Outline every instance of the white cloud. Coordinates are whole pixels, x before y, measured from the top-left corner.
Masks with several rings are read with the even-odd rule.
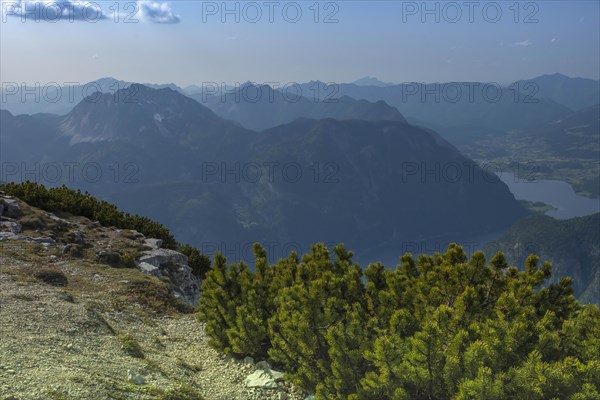
[[[527,47],[533,45],[533,43],[529,40],[523,40],[525,41],[521,41],[513,43],[512,46],[521,47]]]
[[[2,12],[3,16],[19,17],[24,21],[44,21],[48,22],[71,21],[80,21],[95,22],[108,18],[103,13],[98,3],[83,1],[55,0],[2,0]]]
[[[172,24],[179,23],[181,20],[180,16],[174,14],[169,4],[164,2],[162,3],[144,0],[140,0],[137,4],[138,4],[139,13],[141,20],[153,23]]]
[[[559,42],[559,39],[555,38],[553,38],[549,41],[552,43],[555,43]]]
[[[70,21],[81,21],[96,22],[110,19],[113,11],[103,11],[99,1],[75,0],[0,0],[2,6],[1,10],[3,21],[6,16],[17,17],[25,21],[45,21],[49,22]],[[181,19],[179,15],[174,14],[169,3],[146,0],[137,0],[137,11],[134,16],[127,13],[118,12],[119,20],[126,18],[130,20],[154,23],[171,24],[179,23]]]

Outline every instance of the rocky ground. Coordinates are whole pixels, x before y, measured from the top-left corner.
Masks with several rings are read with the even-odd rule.
[[[259,400],[305,399],[304,395],[289,384],[265,362],[255,362],[251,359],[236,360],[218,353],[209,347],[204,328],[183,298],[173,298],[175,288],[169,276],[153,272],[152,277],[131,265],[121,265],[105,254],[118,254],[127,261],[130,253],[138,260],[158,248],[135,232],[123,232],[103,227],[82,218],[52,215],[18,202],[13,204],[12,214],[7,212],[6,203],[14,200],[0,194],[0,204],[4,201],[0,242],[0,399],[152,399]]]

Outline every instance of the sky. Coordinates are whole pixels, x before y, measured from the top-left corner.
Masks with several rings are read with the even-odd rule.
[[[333,82],[351,82],[365,76],[373,76],[387,82],[423,82],[480,81],[505,83],[558,72],[569,76],[600,79],[600,1],[514,1],[481,2],[343,1],[331,2],[297,1],[217,2],[209,1],[127,1],[67,2],[63,0],[2,0],[2,19],[0,26],[0,81],[26,83],[73,82],[84,83],[103,77],[146,83],[174,83],[183,87],[204,82],[277,82],[281,84],[314,80]]]

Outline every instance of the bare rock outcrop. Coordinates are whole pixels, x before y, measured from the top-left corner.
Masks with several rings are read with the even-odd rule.
[[[144,243],[152,249],[142,252],[136,263],[136,267],[141,271],[147,274],[161,278],[165,276],[169,278],[172,284],[172,295],[178,299],[192,306],[197,306],[200,295],[200,288],[201,282],[200,278],[194,275],[191,268],[188,264],[187,256],[173,250],[160,248],[162,242],[158,239],[146,239]]]

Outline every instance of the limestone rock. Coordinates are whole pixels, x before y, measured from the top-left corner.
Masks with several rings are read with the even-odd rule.
[[[246,377],[245,382],[246,386],[250,388],[275,389],[279,388],[277,382],[283,380],[283,373],[268,369],[266,370],[257,370],[253,372],[253,373]]]
[[[20,233],[22,229],[22,227],[19,223],[11,221],[1,221],[0,226],[1,230],[5,232],[11,232],[11,233],[16,235]]]
[[[193,274],[192,269],[187,264],[180,264],[170,270],[170,278],[175,287],[175,291],[174,295],[180,294],[185,302],[195,307],[197,306],[200,295],[200,290],[201,280]]]
[[[258,369],[267,370],[271,369],[271,365],[266,361],[260,361],[256,363],[256,368]]]
[[[9,232],[0,232],[0,242],[10,240],[16,240],[20,238],[20,236],[13,234],[15,233]]]
[[[69,243],[82,244],[86,244],[87,240],[87,236],[83,232],[79,231],[75,231],[69,232],[67,235],[68,241]]]
[[[155,239],[151,238],[149,239],[145,239],[144,242],[145,244],[153,249],[158,249],[162,247],[163,241],[160,239]]]
[[[127,370],[128,377],[128,381],[137,385],[143,385],[146,383],[146,379],[142,376],[138,374],[131,370]]]
[[[53,238],[49,237],[38,237],[36,238],[29,238],[29,241],[36,243],[38,243],[44,245],[54,245],[57,243],[56,242]]]
[[[187,265],[188,261],[186,256],[180,253],[173,250],[167,249],[155,249],[141,253],[144,254],[140,257],[139,262],[145,262],[149,264],[153,265],[157,267],[163,266],[170,263],[173,264],[183,264]]]
[[[162,275],[160,268],[154,265],[150,264],[146,262],[140,262],[137,266],[138,269],[143,272],[149,275],[159,277],[159,279]]]
[[[154,248],[151,250],[142,252],[142,256],[137,260],[136,265],[139,270],[149,275],[160,277],[166,276],[171,280],[172,286],[172,295],[178,299],[192,306],[197,306],[200,295],[200,278],[194,275],[191,268],[188,264],[187,256],[176,251],[168,249]],[[162,244],[160,240],[156,239],[146,239],[146,244],[151,243],[157,246]]]
[[[4,199],[0,199],[0,203],[3,203],[3,210],[2,215],[11,218],[17,218],[21,216],[22,212],[18,203],[17,200],[13,199],[3,198]]]

